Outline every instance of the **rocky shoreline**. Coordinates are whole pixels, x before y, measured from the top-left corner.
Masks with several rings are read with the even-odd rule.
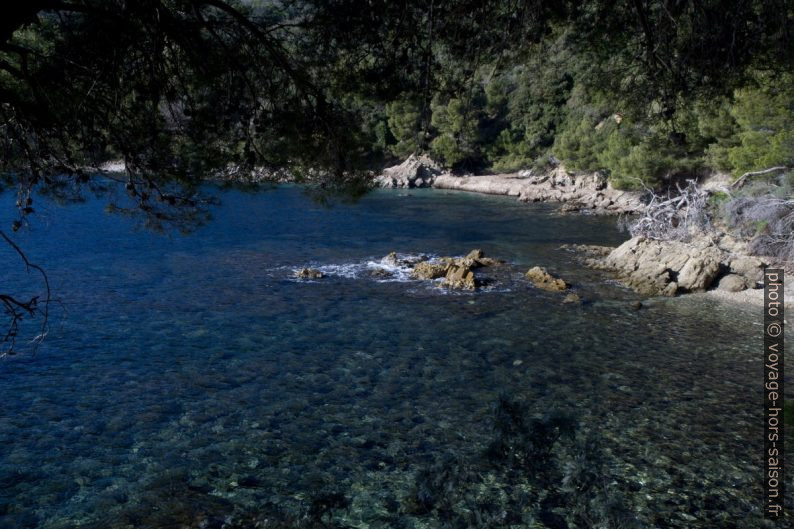
[[[516,173],[467,176],[457,176],[445,171],[428,157],[412,155],[401,164],[384,169],[374,180],[377,187],[396,188],[416,188],[427,187],[515,197],[523,202],[556,202],[562,204],[562,210],[568,212],[583,212],[610,215],[633,214],[643,211],[642,193],[616,190],[611,187],[604,175],[597,173],[578,173],[567,171],[561,164],[545,172],[521,171]]]
[[[687,243],[676,241],[661,241],[638,237],[631,238],[616,248],[584,245],[569,245],[562,248],[576,252],[585,266],[611,273],[621,283],[638,293],[649,296],[677,296],[683,294],[703,293],[717,299],[759,305],[763,305],[763,268],[771,265],[770,260],[748,255],[735,251],[742,244],[725,236],[717,240],[701,237]],[[786,308],[794,308],[794,277],[785,275]]]
[[[775,264],[771,260],[749,255],[744,243],[723,232],[710,236],[698,236],[687,242],[657,240],[641,237],[632,238],[616,248],[578,245],[566,247],[579,255],[583,265],[610,273],[621,283],[643,295],[652,296],[675,296],[683,294],[704,293],[717,299],[761,305],[763,301],[763,268]],[[616,190],[610,187],[604,176],[598,173],[586,174],[568,172],[561,164],[539,175],[530,170],[507,174],[469,176],[457,176],[445,171],[428,157],[412,155],[402,164],[385,169],[375,180],[376,186],[395,188],[429,187],[486,194],[511,196],[526,202],[561,202],[561,211],[613,215],[641,213],[645,208],[641,193]],[[785,275],[787,306],[794,306],[794,277]],[[542,272],[534,271],[537,278],[543,278]]]

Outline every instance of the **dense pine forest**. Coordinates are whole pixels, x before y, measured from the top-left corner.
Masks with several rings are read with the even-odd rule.
[[[320,169],[335,184],[361,169],[375,169],[416,152],[426,152],[451,169],[507,171],[542,166],[559,159],[571,170],[605,171],[616,188],[660,187],[678,176],[721,170],[736,174],[794,163],[793,4],[789,1],[687,1],[489,2],[274,1],[168,0],[55,2],[47,0],[5,8],[0,57],[3,166],[6,184],[70,186],[90,179],[83,167],[123,158],[131,169],[130,186],[171,182],[194,183],[212,172],[245,172],[249,167]]]

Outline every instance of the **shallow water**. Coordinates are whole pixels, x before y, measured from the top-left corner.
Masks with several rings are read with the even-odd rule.
[[[580,267],[560,243],[617,244],[624,239],[613,219],[555,215],[553,207],[520,204],[511,199],[435,191],[373,192],[358,203],[322,208],[293,187],[253,194],[226,192],[212,222],[189,236],[163,236],[136,229],[131,220],[106,214],[97,200],[70,206],[41,205],[31,229],[18,237],[32,261],[45,264],[62,306],[56,309],[51,334],[37,353],[12,356],[0,362],[0,527],[563,527],[766,527],[761,519],[761,311],[698,297],[649,301],[640,312],[631,308],[635,295]],[[461,256],[474,247],[508,261],[484,292],[451,294],[431,282],[372,279],[370,269],[389,251]],[[543,265],[574,283],[585,304],[563,306],[560,295],[533,289],[520,275],[533,264]],[[7,247],[0,250],[3,285],[24,279]],[[319,281],[295,281],[292,270],[304,266],[320,267],[329,276]],[[5,213],[12,197],[0,195]]]

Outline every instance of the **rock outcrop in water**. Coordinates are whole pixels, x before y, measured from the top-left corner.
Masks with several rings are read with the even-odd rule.
[[[471,268],[462,264],[451,264],[453,265],[448,265],[445,278],[442,284],[444,287],[456,290],[474,290],[480,285]]]
[[[568,289],[569,285],[563,280],[553,276],[543,267],[536,266],[531,268],[526,272],[525,277],[531,281],[535,286],[544,290],[553,291],[562,291]]]
[[[431,260],[427,256],[421,255],[415,256],[399,254],[392,252],[380,260],[386,265],[410,269],[410,274],[413,279],[426,280],[435,280],[442,279],[441,286],[455,290],[476,290],[480,285],[480,281],[473,271],[479,268],[496,266],[505,262],[500,260],[487,257],[481,249],[474,249],[464,256],[459,258],[443,257]]]
[[[376,278],[384,279],[393,277],[393,273],[385,268],[375,268],[370,272],[370,276]]]
[[[585,261],[591,267],[615,272],[623,283],[642,294],[671,296],[683,293],[704,291],[716,287],[733,292],[756,287],[763,277],[763,268],[767,263],[756,257],[733,255],[724,251],[710,239],[703,238],[687,243],[675,241],[660,241],[635,236],[603,257],[590,258]]]
[[[441,262],[442,263],[433,263],[425,261],[416,264],[412,271],[411,276],[416,279],[425,280],[432,280],[445,277],[449,264]]]
[[[562,301],[563,304],[581,304],[581,300],[580,296],[575,293],[568,293]]]
[[[504,261],[487,257],[481,249],[474,249],[465,256],[464,257],[454,261],[454,263],[471,268],[475,268],[500,265],[504,263]]]
[[[325,274],[321,271],[316,269],[304,267],[295,271],[295,277],[302,279],[319,279],[325,277]]]

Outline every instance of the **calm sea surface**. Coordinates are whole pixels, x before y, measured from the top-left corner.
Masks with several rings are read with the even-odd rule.
[[[63,207],[42,200],[29,228],[15,235],[31,260],[46,267],[57,298],[49,337],[35,355],[23,353],[0,361],[0,528],[355,527],[359,528],[564,527],[761,528],[761,321],[759,309],[725,305],[699,296],[647,301],[642,311],[631,308],[637,297],[596,272],[583,269],[561,243],[618,244],[626,238],[609,218],[557,215],[550,206],[521,204],[511,199],[434,191],[376,191],[356,203],[322,207],[293,187],[253,194],[223,191],[213,221],[189,235],[160,235],[137,228],[135,220],[105,213],[99,200]],[[370,276],[387,252],[460,256],[475,248],[508,262],[503,268],[481,271],[489,286],[476,293],[449,293],[432,282],[411,281],[403,269],[387,280]],[[562,305],[562,295],[539,291],[522,279],[522,272],[536,263],[571,281],[584,304]],[[0,247],[0,291],[32,281],[6,246]],[[296,281],[292,272],[303,265],[321,268],[328,277],[317,281]],[[13,196],[0,195],[2,225],[7,228]]]

